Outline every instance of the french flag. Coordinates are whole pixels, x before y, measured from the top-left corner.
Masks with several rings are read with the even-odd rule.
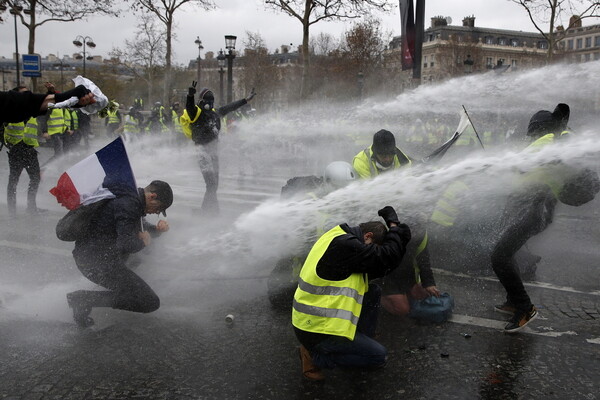
[[[114,194],[102,186],[105,177],[110,176],[112,180],[130,186],[137,191],[137,186],[122,138],[120,136],[105,147],[71,167],[59,177],[57,185],[49,191],[56,197],[57,201],[69,210],[73,210],[82,205],[90,204],[106,198],[115,198]]]

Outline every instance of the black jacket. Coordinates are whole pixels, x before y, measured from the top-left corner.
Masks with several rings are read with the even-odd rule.
[[[45,113],[45,111],[41,112],[40,108],[43,103],[46,96],[45,94],[35,94],[29,91],[21,92],[7,91],[9,92],[0,92],[0,123],[5,122],[14,122],[12,123],[27,121],[30,117],[39,115]]]
[[[85,238],[76,241],[73,253],[76,259],[83,259],[89,261],[109,261],[118,259],[125,260],[129,254],[136,253],[144,248],[144,242],[137,236],[141,229],[142,219],[145,214],[145,199],[142,188],[135,190],[121,184],[111,184],[105,180],[104,186],[117,197],[108,202],[92,220],[90,232]],[[156,230],[153,225],[145,224],[144,228],[151,232]]]
[[[241,99],[221,107],[215,110],[206,110],[202,109],[200,115],[196,121],[191,124],[192,138],[195,144],[206,144],[218,138],[221,127],[221,118],[227,114],[241,107],[247,103],[246,99]],[[189,117],[192,121],[198,112],[198,108],[195,103],[194,96],[188,95],[186,101],[186,109]]]
[[[406,250],[406,246],[410,239],[409,228],[403,225],[391,228],[386,235],[382,245],[370,244],[364,244],[363,233],[359,227],[350,227],[346,224],[339,225],[347,234],[339,236],[333,239],[328,248],[317,264],[317,273],[322,279],[333,280],[344,280],[353,273],[367,273],[370,279],[381,277],[393,270],[399,265]]]

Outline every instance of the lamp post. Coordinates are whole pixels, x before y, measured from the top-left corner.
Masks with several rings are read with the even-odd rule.
[[[9,12],[13,15],[14,19],[15,44],[16,58],[16,87],[20,86],[20,81],[19,58],[18,42],[17,27],[17,16],[23,11],[23,7],[16,4],[10,8]],[[2,7],[5,9],[1,11],[6,10],[6,7],[3,3]]]
[[[85,77],[86,73],[86,59],[90,59],[89,60],[93,59],[93,57],[86,57],[86,45],[89,47],[94,48],[97,46],[96,45],[91,37],[78,35],[72,43],[77,47],[83,47],[83,57],[77,57],[75,58],[79,59],[83,58],[83,74]]]
[[[201,51],[204,47],[202,45],[202,41],[201,41],[198,36],[196,40],[195,41],[195,42],[198,46],[199,51],[197,61],[197,82],[200,83],[201,81]]]
[[[235,45],[237,37],[233,35],[225,35],[225,39],[226,47],[227,52],[225,56],[227,60],[227,82],[228,86],[227,91],[227,105],[233,101],[233,78],[232,76],[233,60],[235,57]]]
[[[223,50],[220,50],[218,55],[217,57],[219,70],[218,71],[220,76],[219,91],[219,102],[221,106],[224,105],[224,84],[223,79],[225,62],[226,58],[224,54]]]

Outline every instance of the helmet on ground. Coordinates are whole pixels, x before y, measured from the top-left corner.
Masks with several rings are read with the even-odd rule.
[[[373,137],[372,151],[378,155],[390,155],[395,154],[396,149],[396,145],[395,138],[392,132],[382,129],[375,133]]]
[[[337,188],[340,188],[345,186],[356,179],[356,173],[352,166],[348,162],[342,161],[336,161],[331,163],[325,168],[324,173],[324,181],[329,184]]]

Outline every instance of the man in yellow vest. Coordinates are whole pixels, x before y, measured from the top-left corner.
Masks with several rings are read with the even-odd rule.
[[[16,216],[16,189],[21,174],[24,168],[30,178],[27,197],[27,213],[31,215],[46,211],[37,208],[36,201],[36,197],[40,181],[40,168],[38,158],[38,154],[34,147],[39,147],[38,138],[38,126],[37,121],[33,116],[25,122],[10,123],[5,126],[4,133],[4,141],[8,147],[9,175],[7,190],[7,204],[10,217]],[[26,87],[22,86],[12,90],[19,92],[23,92],[28,91]]]
[[[118,108],[120,104],[115,102],[114,104],[116,108],[107,112],[107,116],[105,120],[106,133],[109,138],[115,138],[118,134],[117,130],[121,127],[122,120],[122,116]]]
[[[380,293],[378,286],[369,283],[369,279],[384,276],[400,264],[410,237],[409,226],[400,223],[395,210],[388,205],[377,212],[387,224],[389,230],[379,221],[366,222],[354,227],[343,224],[336,226],[321,236],[311,249],[301,270],[293,302],[292,321],[297,338],[301,344],[300,353],[304,377],[313,380],[320,380],[324,378],[320,368],[349,367],[382,367],[386,361],[386,348],[372,338],[375,332]]]
[[[558,201],[575,206],[583,204],[593,199],[600,189],[600,181],[596,172],[588,169],[579,170],[560,162],[546,164],[520,176],[520,186],[509,196],[503,212],[500,238],[491,255],[492,268],[507,293],[506,302],[493,308],[497,311],[513,316],[503,330],[508,333],[516,333],[537,317],[538,313],[523,285],[515,258],[515,253],[532,237],[540,233],[548,227],[552,221],[555,208]],[[544,110],[539,111],[533,115],[529,122],[527,135],[534,139],[533,143],[527,148],[525,152],[536,151],[541,147],[568,140],[567,128],[570,112],[569,106],[561,102],[552,112]]]
[[[373,142],[371,146],[358,153],[353,160],[353,167],[361,178],[365,179],[372,178],[387,170],[397,169],[405,166],[409,166],[413,163],[410,157],[409,157],[397,147],[394,135],[389,131],[382,129],[374,134],[373,138]]]

